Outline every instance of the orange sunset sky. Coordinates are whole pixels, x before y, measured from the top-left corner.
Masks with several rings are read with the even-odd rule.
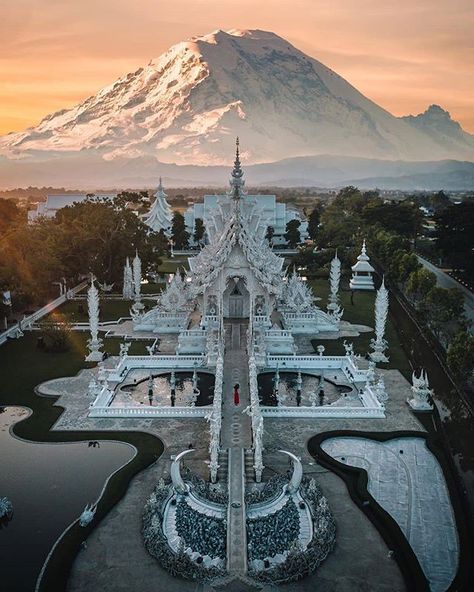
[[[440,104],[469,131],[474,133],[474,0],[123,0],[0,0],[0,134],[24,129],[51,112],[74,105],[125,73],[135,70],[176,42],[220,28],[263,29],[272,31],[286,38],[297,47],[335,70],[370,98],[396,115],[422,112],[431,103]]]

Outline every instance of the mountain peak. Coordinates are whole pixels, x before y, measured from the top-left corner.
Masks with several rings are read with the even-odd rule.
[[[326,154],[392,159],[474,158],[474,142],[446,112],[436,105],[430,106],[426,112],[415,117],[396,118],[364,96],[339,75],[315,59],[306,55],[277,34],[257,29],[219,29],[207,34],[193,37],[170,47],[166,52],[135,71],[125,75],[74,107],[45,117],[36,127],[0,138],[0,157],[26,159],[69,156],[74,153],[104,161],[119,159],[154,159],[165,163],[211,165],[232,163],[234,136],[242,137],[246,163],[256,163],[293,157]]]

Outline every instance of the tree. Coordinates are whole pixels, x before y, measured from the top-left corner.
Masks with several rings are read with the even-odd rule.
[[[275,231],[273,226],[268,226],[266,231],[265,238],[268,242],[270,246],[272,246],[272,242]]]
[[[465,269],[472,281],[474,274],[474,202],[466,202],[464,203],[450,206],[437,213],[435,217],[436,229],[436,245],[455,269]]]
[[[406,282],[411,273],[421,268],[421,266],[415,253],[404,253],[399,259],[398,261],[395,260],[397,264],[393,271],[395,276],[398,281],[403,283]]]
[[[190,235],[186,230],[184,217],[180,212],[175,212],[173,216],[172,223],[172,228],[171,237],[173,241],[175,248],[179,250],[185,249],[189,247],[189,239]]]
[[[204,239],[205,233],[205,227],[203,219],[199,218],[196,218],[195,221],[194,233],[193,237],[195,242],[199,245],[201,245],[202,240]]]
[[[296,247],[301,241],[301,237],[299,229],[301,225],[301,221],[294,219],[289,221],[286,225],[286,231],[284,237],[290,247]]]
[[[321,218],[321,212],[319,208],[315,207],[311,212],[308,218],[308,233],[311,240],[315,241],[317,236]]]
[[[430,290],[436,286],[436,275],[424,268],[420,268],[410,273],[408,278],[406,287],[407,293],[413,297],[416,303],[418,302],[426,297]]]
[[[61,209],[53,219],[45,218],[38,219],[34,224],[21,224],[5,235],[0,243],[0,283],[3,289],[11,289],[15,308],[20,301],[24,305],[43,302],[50,296],[57,293],[57,288],[52,284],[65,278],[68,283],[76,282],[81,275],[92,273],[102,282],[119,284],[122,280],[124,260],[138,251],[142,260],[143,269],[147,272],[156,272],[160,263],[160,255],[166,248],[164,237],[151,231],[126,204],[108,200],[92,198],[86,201]]]
[[[466,382],[472,375],[474,368],[474,337],[466,331],[460,331],[454,338],[447,352],[447,364],[456,379],[462,382]]]
[[[61,323],[47,320],[40,323],[39,343],[41,348],[50,353],[62,353],[70,350],[72,331],[70,324],[65,321]]]
[[[466,323],[464,311],[464,297],[462,292],[457,288],[444,289],[435,285],[429,292],[423,300],[422,305],[426,312],[430,325],[439,339],[443,334],[445,346],[451,334],[459,328],[459,323],[465,326]]]

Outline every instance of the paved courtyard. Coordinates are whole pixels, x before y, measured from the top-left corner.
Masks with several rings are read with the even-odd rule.
[[[456,575],[459,556],[458,539],[454,513],[450,501],[449,494],[442,471],[436,458],[426,447],[424,439],[418,438],[395,439],[385,442],[378,442],[360,438],[332,438],[323,442],[322,447],[325,452],[334,458],[348,465],[364,468],[368,474],[368,490],[378,503],[396,520],[416,554],[429,581],[432,592],[445,592]]]
[[[159,460],[132,480],[126,495],[98,526],[88,539],[87,548],[78,555],[74,564],[68,587],[69,592],[119,591],[124,590],[141,592],[202,590],[206,587],[170,577],[146,551],[141,538],[141,514],[146,500],[160,476],[168,476],[171,457],[191,444],[197,449],[184,463],[194,471],[207,476],[208,427],[203,419],[96,419],[87,417],[87,409],[90,402],[87,389],[93,370],[84,370],[75,377],[60,379],[45,383],[39,388],[42,394],[61,395],[57,403],[66,408],[53,429],[116,430],[141,430],[158,436],[165,443],[165,451]],[[337,542],[335,550],[313,575],[297,583],[285,585],[287,592],[319,589],[323,592],[347,592],[356,590],[397,592],[405,589],[400,571],[378,531],[352,501],[342,480],[331,472],[317,465],[307,451],[306,444],[313,435],[330,430],[354,429],[381,431],[391,431],[403,429],[418,430],[423,429],[404,402],[410,391],[408,383],[397,370],[382,371],[389,394],[385,419],[266,419],[264,423],[264,478],[288,471],[288,460],[276,450],[282,448],[292,451],[301,457],[305,474],[315,476],[328,499],[337,523]],[[247,443],[247,431],[241,429],[240,417],[246,402],[246,389],[241,387],[241,404],[237,409],[232,402],[232,387],[235,382],[246,383],[246,369],[239,351],[229,349],[226,358],[226,370],[224,393],[223,438],[234,444]],[[366,577],[370,572],[379,574],[372,581]],[[106,364],[113,364],[114,360],[109,359]]]

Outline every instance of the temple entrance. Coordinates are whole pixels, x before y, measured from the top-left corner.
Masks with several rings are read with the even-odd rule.
[[[229,317],[236,318],[243,318],[243,296],[240,294],[233,294],[229,296]]]
[[[245,284],[242,278],[238,278],[237,283],[233,277],[229,283],[224,295],[224,300],[227,295],[227,304],[224,302],[224,308],[225,316],[232,318],[244,318],[248,317],[249,311],[249,294],[245,286]]]

